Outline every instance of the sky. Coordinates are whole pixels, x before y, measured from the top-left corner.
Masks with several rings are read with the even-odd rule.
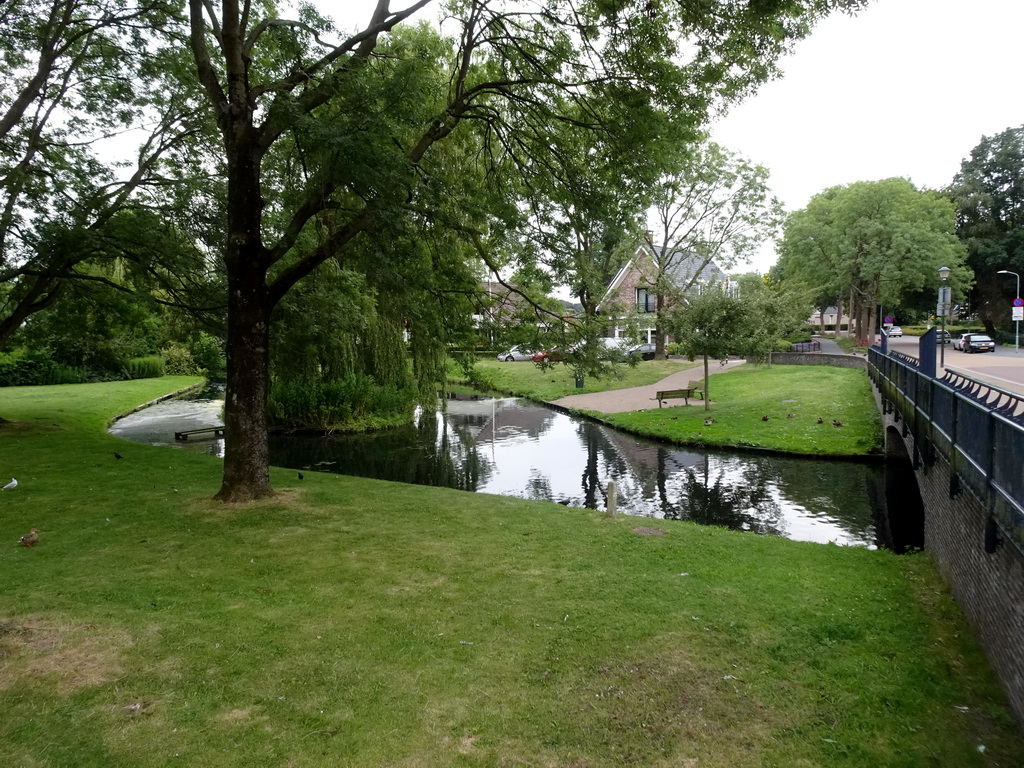
[[[942,188],[952,181],[962,161],[983,138],[1024,124],[1024,100],[1020,84],[1024,58],[1024,0],[876,0],[856,16],[834,15],[826,19],[780,63],[785,76],[766,85],[712,126],[712,139],[771,171],[771,187],[788,211],[804,208],[813,195],[832,186],[899,176],[909,178],[917,187]],[[373,0],[319,0],[320,7],[344,28],[368,20]],[[775,261],[774,245],[767,242],[752,262],[752,267],[763,272]],[[393,7],[406,7],[400,0],[392,0]]]

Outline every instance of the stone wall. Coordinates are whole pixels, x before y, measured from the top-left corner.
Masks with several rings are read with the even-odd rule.
[[[851,368],[867,370],[867,359],[861,356],[814,353],[773,353],[771,359],[773,364],[788,365],[812,365]]]
[[[964,487],[951,499],[952,472],[949,464],[939,455],[932,466],[918,460],[915,472],[925,511],[925,551],[929,553],[964,613],[1008,697],[1010,707],[1018,721],[1024,725],[1024,553],[1010,540],[1000,542],[992,552],[986,551],[986,537],[992,545],[991,519],[984,503]],[[902,440],[911,456],[915,455],[914,436],[898,412],[890,408],[883,416],[888,451],[893,450],[891,440]]]

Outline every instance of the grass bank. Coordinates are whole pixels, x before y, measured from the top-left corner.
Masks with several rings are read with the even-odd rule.
[[[246,506],[223,506],[209,500],[219,482],[220,462],[190,453],[125,443],[101,431],[112,416],[184,382],[146,381],[0,390],[0,470],[19,479],[19,488],[0,496],[0,707],[0,764],[15,766],[441,766],[876,766],[1007,766],[1024,764],[1024,741],[1009,718],[989,670],[928,558],[788,541],[678,523],[616,518],[550,504],[327,475],[272,470],[278,498]],[[41,542],[31,550],[14,544],[31,526],[41,529]]]
[[[643,361],[634,366],[619,365],[606,377],[584,376],[583,387],[577,389],[572,369],[560,362],[543,368],[528,362],[507,363],[494,360],[476,361],[477,376],[481,384],[489,386],[492,390],[544,401],[552,401],[571,394],[584,394],[652,384],[678,371],[697,367],[700,363],[674,359]]]

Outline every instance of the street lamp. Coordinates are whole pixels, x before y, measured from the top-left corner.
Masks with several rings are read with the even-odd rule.
[[[946,339],[945,324],[945,319],[951,303],[950,294],[950,288],[945,284],[951,271],[950,268],[943,266],[938,271],[943,284],[939,289],[938,313],[941,319],[940,356],[940,368],[944,369],[944,352]]]
[[[996,274],[1011,274],[1015,276],[1017,281],[1015,298],[1020,299],[1020,274],[1007,270],[999,270]],[[1015,341],[1016,353],[1019,353],[1019,320],[1015,320]]]

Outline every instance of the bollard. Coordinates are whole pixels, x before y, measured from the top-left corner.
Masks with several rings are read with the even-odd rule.
[[[616,506],[617,502],[616,495],[617,491],[615,481],[609,481],[607,488],[607,500],[606,505],[608,517],[614,517],[616,513]]]

